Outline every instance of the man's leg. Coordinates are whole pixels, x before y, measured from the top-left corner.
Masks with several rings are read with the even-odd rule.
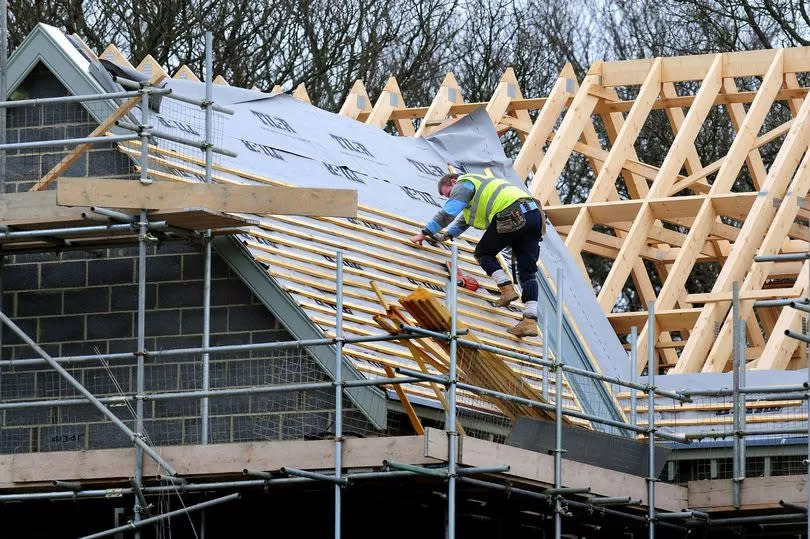
[[[536,263],[539,256],[539,246],[541,226],[539,212],[535,210],[526,214],[527,224],[513,240],[512,247],[513,255],[517,261],[518,274],[522,291],[521,299],[524,304],[523,319],[513,328],[508,331],[516,336],[534,336],[538,335],[537,320],[537,304],[539,289],[539,284],[537,280],[537,267]]]
[[[487,229],[478,243],[475,250],[474,255],[479,264],[488,276],[494,279],[500,290],[500,296],[494,303],[497,307],[505,306],[519,297],[517,292],[509,276],[501,267],[496,257],[501,250],[510,243],[512,234],[498,234],[494,222]]]

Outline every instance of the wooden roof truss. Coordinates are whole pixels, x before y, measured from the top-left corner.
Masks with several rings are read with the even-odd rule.
[[[627,334],[633,324],[639,327],[639,372],[645,367],[647,342],[646,311],[613,313],[616,301],[630,278],[642,305],[654,301],[656,314],[656,362],[671,373],[727,371],[731,349],[731,291],[734,281],[741,283],[742,315],[746,321],[748,367],[759,369],[797,368],[805,364],[796,341],[784,336],[784,329],[801,330],[802,313],[789,308],[753,309],[754,300],[805,295],[809,263],[754,264],[754,255],[808,251],[808,212],[804,209],[810,183],[810,159],[806,152],[810,138],[810,100],[797,75],[810,71],[810,47],[595,63],[580,83],[570,65],[564,66],[547,97],[524,98],[513,70],[507,69],[488,102],[466,103],[455,77],[448,73],[429,106],[407,107],[395,77],[390,78],[373,103],[362,81],[354,83],[339,113],[377,127],[392,125],[401,136],[424,136],[483,106],[499,133],[515,132],[521,142],[513,166],[520,178],[531,178],[531,189],[587,277],[583,253],[612,260],[608,275],[597,287],[598,301],[619,335]],[[722,107],[735,135],[725,155],[708,164],[701,161],[695,143],[714,107]],[[587,159],[595,179],[584,203],[562,204],[557,182],[570,158],[578,154]],[[653,110],[664,110],[673,137],[662,163],[642,162],[636,150],[650,134],[644,130]],[[686,287],[697,263],[717,263],[720,272],[709,290],[691,293]],[[787,104],[791,118],[774,127],[772,111]],[[767,164],[760,151],[767,145],[778,145],[776,156]],[[739,91],[738,82],[744,79],[758,88],[754,91]],[[738,179],[747,172],[755,188],[746,190]],[[308,102],[306,88],[300,84],[293,95]],[[191,78],[194,74],[184,65],[174,77]],[[692,94],[684,94],[686,80],[698,89]],[[595,120],[602,124],[607,140],[600,139]],[[157,71],[151,60],[138,66]],[[631,100],[620,99],[619,95],[635,95]]]

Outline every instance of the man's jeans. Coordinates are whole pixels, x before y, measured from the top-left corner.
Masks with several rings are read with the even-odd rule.
[[[497,232],[494,220],[484,233],[475,250],[475,257],[488,276],[502,268],[495,258],[497,254],[506,247],[511,247],[513,256],[517,262],[518,274],[522,290],[522,302],[536,301],[538,296],[538,284],[536,278],[537,267],[536,263],[539,256],[539,243],[541,239],[541,219],[539,210],[535,209],[525,213],[526,223],[523,228],[515,232],[501,234]]]

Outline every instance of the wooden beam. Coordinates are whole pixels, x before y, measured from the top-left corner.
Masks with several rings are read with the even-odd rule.
[[[525,181],[529,174],[543,159],[544,155],[543,148],[570,96],[569,87],[573,87],[575,83],[574,73],[571,66],[568,62],[561,71],[545,103],[521,147],[513,167],[519,178]]]
[[[26,228],[34,228],[31,223],[40,222],[42,228],[53,228],[80,223],[84,221],[82,214],[88,208],[71,208],[58,206],[56,202],[56,192],[52,191],[38,192],[8,193],[0,197],[0,223],[5,226],[12,227],[26,224]]]
[[[368,94],[362,80],[358,79],[353,85],[344,102],[339,112],[339,115],[358,119],[361,112],[371,112],[372,108]]]
[[[802,292],[800,287],[792,288],[778,288],[759,290],[754,290],[740,293],[740,300],[759,300],[789,298],[796,298],[801,296]],[[732,301],[732,292],[722,292],[720,293],[705,293],[689,294],[686,300],[690,303],[709,303],[721,301]]]
[[[603,202],[607,200],[610,190],[615,188],[615,180],[621,170],[621,166],[627,159],[650,111],[650,107],[661,91],[660,78],[660,60],[653,63],[641,88],[634,105],[624,122],[604,164],[589,193],[587,202]],[[572,254],[578,255],[594,223],[589,211],[583,209],[578,215],[566,240],[566,245]]]
[[[453,105],[463,101],[463,97],[459,86],[455,77],[452,73],[447,73],[439,89],[430,106],[426,112],[423,120],[415,133],[415,137],[421,137],[428,134],[428,126],[432,123],[440,122],[446,119],[450,110]]]
[[[160,453],[184,476],[219,476],[241,474],[243,469],[276,470],[284,466],[313,470],[328,468],[333,461],[334,442],[325,440],[295,440],[291,441],[270,441],[224,444],[179,446],[163,446]],[[112,481],[127,479],[135,453],[133,448],[17,454],[0,474],[6,481],[2,488],[14,488],[27,487],[26,483],[46,482],[50,485],[53,480]],[[383,459],[415,464],[438,463],[440,459],[426,456],[425,440],[424,436],[403,436],[392,438],[347,438],[344,447],[344,465],[348,468],[379,467]],[[150,459],[144,462],[144,473],[155,477],[160,471]],[[440,448],[429,448],[432,455],[441,456]]]
[[[554,199],[553,193],[556,193],[556,182],[566,163],[574,146],[580,137],[586,125],[591,123],[591,115],[598,99],[588,93],[589,86],[599,83],[598,65],[591,69],[596,71],[586,76],[581,87],[574,98],[558,130],[558,136],[554,138],[545,156],[539,165],[530,186],[532,196],[543,204]]]
[[[657,100],[653,106],[653,110],[676,108],[687,108],[691,106],[694,100],[694,96],[669,96],[665,93],[665,97]],[[716,97],[714,105],[742,104],[752,102],[756,95],[757,91],[743,91],[729,94],[721,94]],[[800,86],[797,81],[795,86],[777,92],[776,101],[795,101],[801,103],[801,99],[807,94],[810,88]],[[596,111],[600,113],[625,112],[630,110],[633,100],[622,101],[604,102],[596,106]],[[672,84],[672,81],[668,81],[663,84]]]
[[[713,292],[730,291],[733,282],[741,280],[746,270],[751,264],[753,256],[764,237],[776,212],[773,202],[778,198],[783,197],[791,178],[798,167],[800,158],[807,148],[807,141],[810,134],[810,99],[806,98],[770,170],[760,196],[756,200],[740,231],[740,241],[736,242],[713,287]],[[701,368],[714,340],[713,329],[725,316],[729,307],[728,303],[720,302],[706,305],[693,334],[674,372],[693,372]]]
[[[659,331],[679,331],[691,328],[701,312],[700,308],[692,308],[688,309],[675,309],[664,311],[656,311],[656,329]],[[647,319],[648,314],[645,310],[638,312],[609,313],[606,316],[617,334],[629,334],[633,326],[639,328],[643,326]]]
[[[782,509],[779,500],[804,506],[807,502],[808,479],[806,475],[796,475],[794,476],[764,477],[747,477],[741,484],[741,499],[743,503],[740,510]],[[704,511],[734,511],[733,498],[734,485],[730,478],[720,480],[705,480],[688,482],[688,507]]]
[[[714,54],[683,56],[664,58],[661,69],[663,82],[673,82],[704,79],[715,58]],[[767,72],[776,53],[774,49],[725,53],[727,57],[721,73],[721,77],[740,77],[761,75]],[[620,61],[604,62],[602,69],[602,86],[610,86],[637,85],[642,83],[654,59],[641,59]],[[782,48],[784,56],[784,72],[791,73],[810,71],[810,47]]]
[[[759,147],[753,147],[747,156],[745,161],[755,189],[759,189],[767,177],[767,173],[758,148]],[[744,106],[740,103],[732,103],[726,106],[733,127],[739,133],[744,127],[744,120],[746,116],[746,111]],[[723,89],[729,96],[739,92],[735,79],[731,78],[725,78],[723,82]],[[783,58],[782,54],[777,53],[774,57],[774,65],[771,67],[779,69],[769,69],[769,73],[765,77],[772,73],[776,72],[780,75],[782,75],[781,67]]]
[[[494,462],[510,463],[511,468],[506,476],[553,485],[554,471],[554,457],[548,454],[535,452],[524,449],[467,437],[463,441],[458,462],[468,466],[487,466]],[[591,487],[591,493],[607,496],[628,496],[646,501],[646,486],[643,478],[565,459],[562,460],[563,487]],[[657,508],[667,511],[679,511],[687,508],[687,490],[683,487],[660,482],[656,487],[655,504]],[[428,428],[427,436],[430,440],[435,434],[437,442],[430,444],[426,455],[438,458],[442,449],[437,445],[441,439],[445,441],[444,455],[446,452],[446,437],[443,432]]]
[[[721,85],[721,72],[723,64],[723,56],[719,53],[714,59],[711,68],[702,83],[696,98],[675,138],[655,180],[650,188],[649,197],[653,198],[667,193],[684,162],[704,120],[709,111]],[[628,264],[637,257],[640,248],[655,220],[649,202],[645,201],[640,209],[627,238],[600,291],[598,299],[604,312],[609,312],[612,308],[629,272]],[[640,373],[646,361],[646,341],[639,337],[639,363],[637,367]],[[683,282],[673,290],[674,294],[682,290]]]
[[[79,158],[91,148],[92,144],[86,143],[75,147],[58,163],[33,186],[31,187],[30,191],[40,191],[46,188],[65,171],[71,167]],[[140,102],[141,97],[133,97],[124,103],[87,136],[90,137],[101,137],[110,129],[114,126],[116,122],[124,116]]]
[[[357,191],[350,189],[336,189],[213,184],[179,183],[160,181],[145,185],[137,181],[79,178],[63,178],[57,184],[57,203],[61,206],[93,206],[134,209],[177,209],[198,207],[227,212],[291,215],[321,215],[347,217],[355,217],[357,212]]]

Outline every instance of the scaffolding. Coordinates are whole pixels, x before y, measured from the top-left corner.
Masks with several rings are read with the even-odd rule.
[[[745,395],[756,393],[801,393],[806,400],[810,391],[810,383],[793,387],[746,387],[744,381],[744,322],[735,316],[734,389],[728,392],[668,391],[655,387],[655,368],[647,369],[646,382],[636,382],[634,373],[637,362],[637,328],[633,327],[630,356],[630,381],[566,365],[562,353],[564,274],[558,271],[555,316],[556,350],[547,350],[551,314],[543,312],[543,359],[462,338],[467,332],[458,328],[457,304],[458,248],[452,245],[447,300],[451,323],[447,333],[401,324],[398,333],[345,339],[343,329],[343,253],[336,251],[336,284],[335,337],[242,345],[211,346],[211,230],[202,229],[190,234],[204,245],[203,336],[200,347],[147,351],[145,341],[147,243],[150,231],[177,233],[164,222],[150,221],[145,208],[135,217],[98,207],[95,212],[112,220],[114,224],[30,231],[0,230],[0,241],[80,235],[95,232],[134,231],[138,247],[136,385],[134,394],[100,399],[69,373],[63,364],[132,358],[133,353],[110,353],[80,356],[52,357],[2,311],[0,321],[34,350],[39,357],[0,362],[0,375],[4,367],[45,363],[80,393],[82,398],[0,403],[0,410],[90,403],[124,433],[136,449],[132,487],[115,490],[118,494],[133,497],[133,519],[129,524],[86,536],[96,538],[134,529],[136,538],[143,527],[179,515],[238,500],[242,489],[304,483],[323,483],[334,488],[334,538],[342,537],[343,488],[356,481],[423,476],[447,482],[446,538],[456,538],[457,485],[463,484],[510,493],[541,501],[545,511],[553,514],[555,539],[562,537],[563,519],[571,508],[593,511],[646,526],[650,539],[655,537],[656,529],[687,530],[694,527],[735,525],[755,516],[713,520],[702,511],[661,512],[655,509],[656,483],[655,449],[657,440],[686,443],[690,440],[717,435],[713,433],[673,434],[656,426],[655,396],[685,402],[700,394],[732,397],[734,416],[735,505],[740,508],[740,487],[745,475],[745,437],[765,432],[745,430]],[[201,419],[200,444],[209,444],[209,399],[222,396],[289,392],[308,389],[333,390],[335,399],[334,468],[330,474],[285,467],[273,471],[244,469],[242,481],[195,482],[181,476],[144,437],[144,402],[171,399],[199,399]],[[444,386],[448,405],[446,412],[447,464],[440,467],[418,466],[392,461],[380,462],[380,471],[347,473],[343,470],[344,426],[343,396],[348,389],[365,386],[379,387],[427,381]],[[510,463],[494,463],[488,466],[466,467],[459,465],[458,390],[545,410],[553,416],[555,427],[553,487],[534,490],[514,487],[506,482],[477,479],[474,475],[507,473]],[[615,428],[629,436],[646,438],[648,457],[646,516],[630,509],[644,505],[641,499],[591,496],[588,486],[564,486],[562,460],[565,452],[562,427],[564,415]],[[227,389],[210,388],[210,355],[225,352],[314,347],[334,346],[336,369],[333,381]],[[140,183],[149,184],[149,137],[166,137],[149,126],[149,97],[159,94],[193,103],[205,110],[205,139],[201,141],[171,137],[172,142],[193,146],[205,152],[206,182],[211,183],[212,154],[225,151],[212,145],[212,111],[229,112],[212,102],[211,33],[206,34],[206,99],[198,102],[155,87],[151,83],[116,79],[131,91],[84,96],[40,99],[35,104],[106,99],[140,98],[140,125],[118,124],[134,134],[48,141],[41,145],[70,145],[104,143],[113,140],[141,140]],[[436,338],[449,344],[449,372],[443,376],[399,368],[395,377],[347,381],[343,373],[344,346],[352,343]],[[555,389],[554,404],[538,401],[463,382],[459,376],[457,360],[459,347],[483,350],[531,363],[553,374]],[[580,376],[631,389],[631,413],[629,423],[563,408],[563,375]],[[162,358],[193,353],[201,354],[202,390],[152,393],[145,391],[144,359],[148,357]],[[169,492],[199,492],[231,489],[236,492],[154,516],[147,516],[148,496]],[[78,483],[54,482],[54,491],[0,495],[0,502],[99,498],[109,495],[108,489],[89,489]],[[131,430],[107,406],[124,403],[135,404],[135,426]],[[153,459],[160,469],[161,486],[145,486],[143,470],[144,456]],[[647,425],[638,425],[636,409],[637,390],[647,396]],[[656,331],[648,330],[648,365],[654,365]],[[808,520],[806,511],[765,518],[781,521]],[[655,326],[655,301],[648,302],[648,329]],[[0,151],[30,147],[33,143],[0,144]],[[3,101],[0,110],[33,103]],[[550,396],[549,377],[543,375],[543,396]],[[810,299],[792,306],[805,311]],[[735,285],[734,305],[736,314],[740,299]],[[808,334],[791,336],[810,342]]]

